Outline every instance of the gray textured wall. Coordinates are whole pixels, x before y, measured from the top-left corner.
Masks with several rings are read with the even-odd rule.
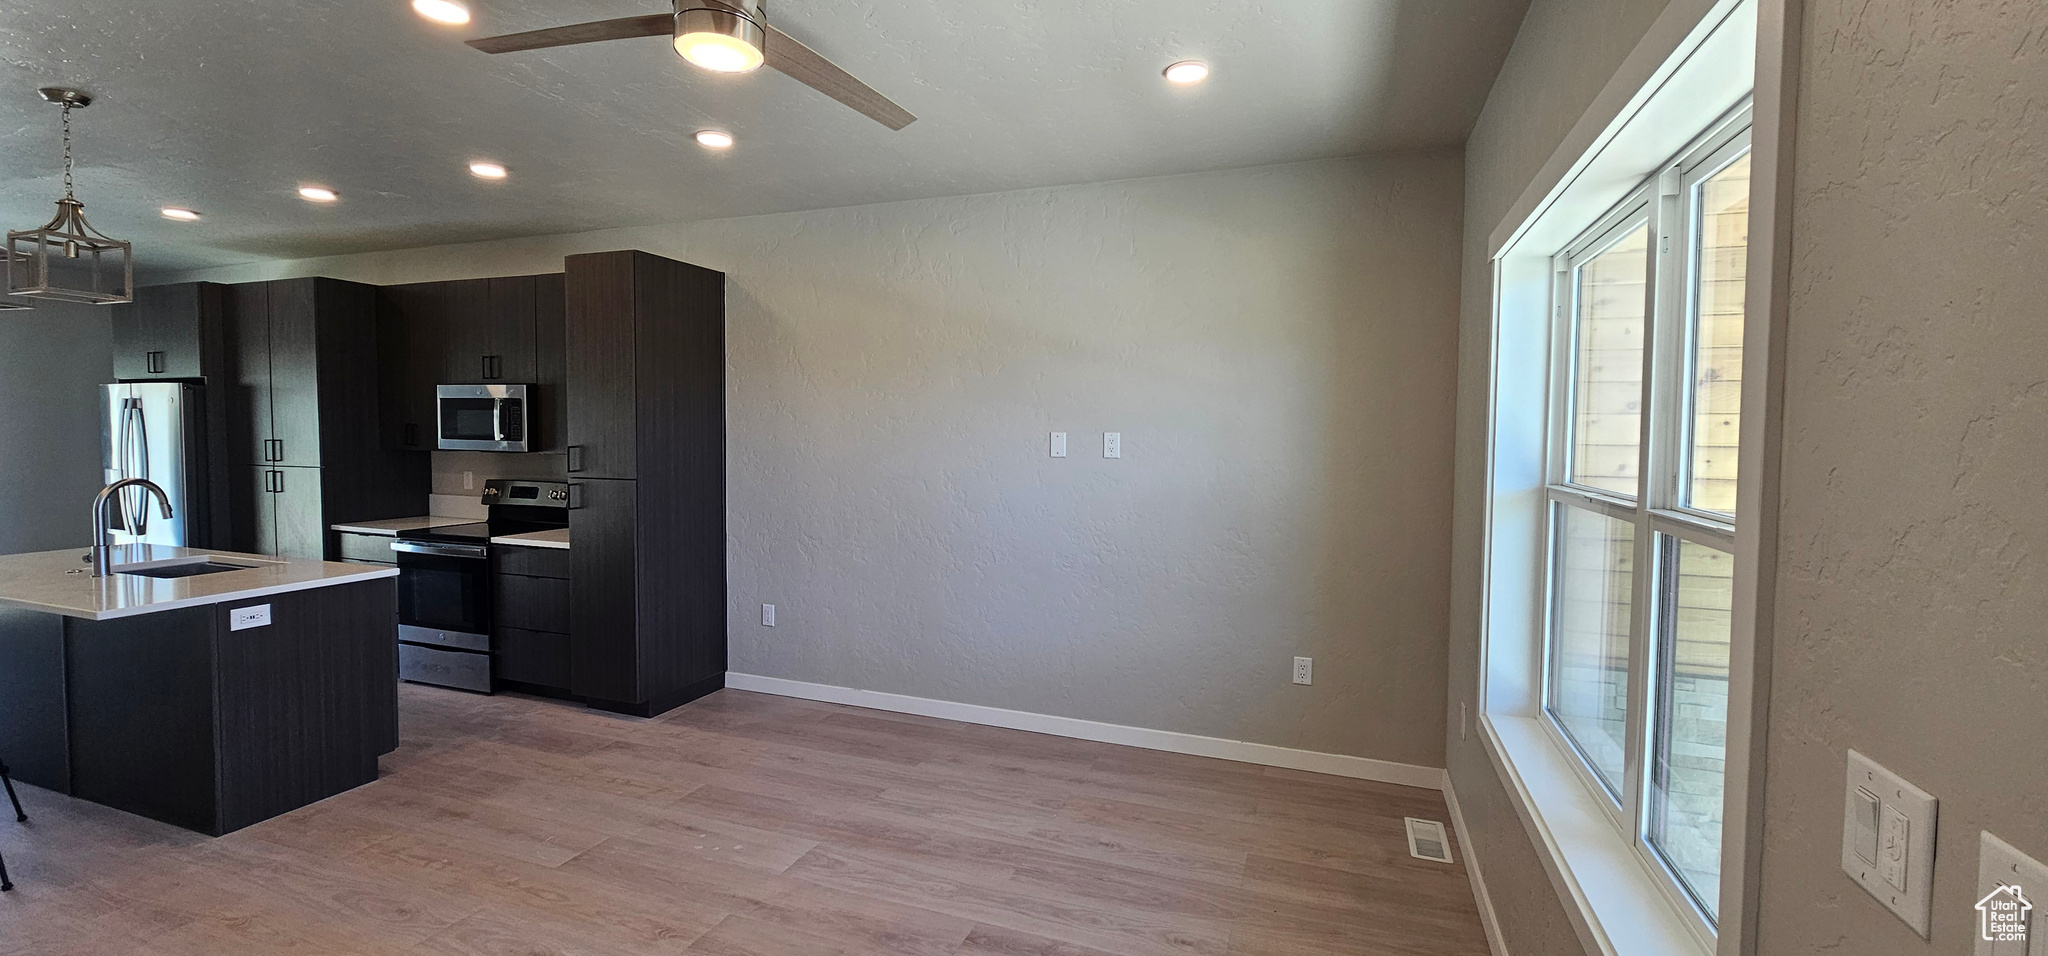
[[[2042,559],[2048,550],[2048,350],[2048,9],[2040,2],[1807,0],[1797,145],[1778,596],[1766,793],[1760,953],[1965,954],[1972,952],[1978,831],[1988,829],[2043,861],[2048,854],[2048,645]],[[1863,751],[1940,798],[1932,944],[1923,941],[1842,875],[1838,867],[1845,751]]]
[[[1439,151],[289,263],[204,273],[221,280],[318,273],[379,283],[557,269],[563,253],[634,246],[727,271],[731,661],[738,671],[1427,765],[1441,764],[1462,167],[1457,152]],[[1292,686],[1288,669],[1295,654],[1316,657],[1315,686]],[[1047,431],[1069,431],[1072,458],[1047,458]],[[1101,458],[1104,430],[1123,433],[1124,458]],[[778,604],[778,628],[759,627],[759,603]]]
[[[0,554],[89,546],[88,508],[102,481],[96,387],[112,379],[110,318],[106,308],[41,301],[33,311],[0,311]]]
[[[1582,953],[1580,942],[1476,731],[1461,740],[1458,704],[1467,702],[1475,719],[1477,686],[1491,337],[1492,272],[1488,256],[1489,236],[1666,6],[1665,0],[1535,0],[1467,145],[1453,577],[1451,611],[1447,764],[1506,942],[1515,956]]]

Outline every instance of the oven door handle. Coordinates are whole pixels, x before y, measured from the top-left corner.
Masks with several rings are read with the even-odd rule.
[[[487,557],[487,549],[483,546],[431,543],[408,541],[394,541],[390,546],[394,552],[451,557],[483,559]]]

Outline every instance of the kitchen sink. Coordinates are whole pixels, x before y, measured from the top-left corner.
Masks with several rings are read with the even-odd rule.
[[[115,566],[111,569],[114,573],[155,578],[178,578],[252,569],[263,566],[263,563],[236,563],[209,556],[197,556],[177,559],[133,563]]]
[[[116,569],[117,573],[129,574],[155,578],[176,578],[251,569],[254,565],[243,565],[225,564],[208,561],[166,565],[132,570],[124,570]]]

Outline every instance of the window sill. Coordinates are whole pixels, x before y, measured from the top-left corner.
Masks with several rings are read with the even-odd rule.
[[[1712,956],[1715,946],[1696,932],[1692,915],[1681,910],[1608,814],[1600,798],[1588,790],[1584,780],[1535,718],[1489,714],[1480,721],[1481,734],[1493,763],[1578,931],[1591,950],[1606,956]]]

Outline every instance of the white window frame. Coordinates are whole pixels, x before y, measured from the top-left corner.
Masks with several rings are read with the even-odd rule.
[[[1704,941],[1717,937],[1716,923],[1649,839],[1649,775],[1661,646],[1665,569],[1661,537],[1677,538],[1733,555],[1739,518],[1683,504],[1690,468],[1689,419],[1692,411],[1698,267],[1696,186],[1751,149],[1752,106],[1746,102],[1716,121],[1681,152],[1551,258],[1551,353],[1546,444],[1542,620],[1537,714],[1550,742],[1572,758],[1569,762],[1646,870],[1659,876],[1658,887]],[[1550,671],[1555,650],[1557,565],[1556,530],[1560,506],[1577,508],[1631,523],[1635,530],[1623,792],[1613,793],[1551,708]],[[1636,495],[1630,496],[1571,482],[1578,323],[1576,266],[1643,222],[1649,227],[1650,245],[1646,263],[1643,394]]]

